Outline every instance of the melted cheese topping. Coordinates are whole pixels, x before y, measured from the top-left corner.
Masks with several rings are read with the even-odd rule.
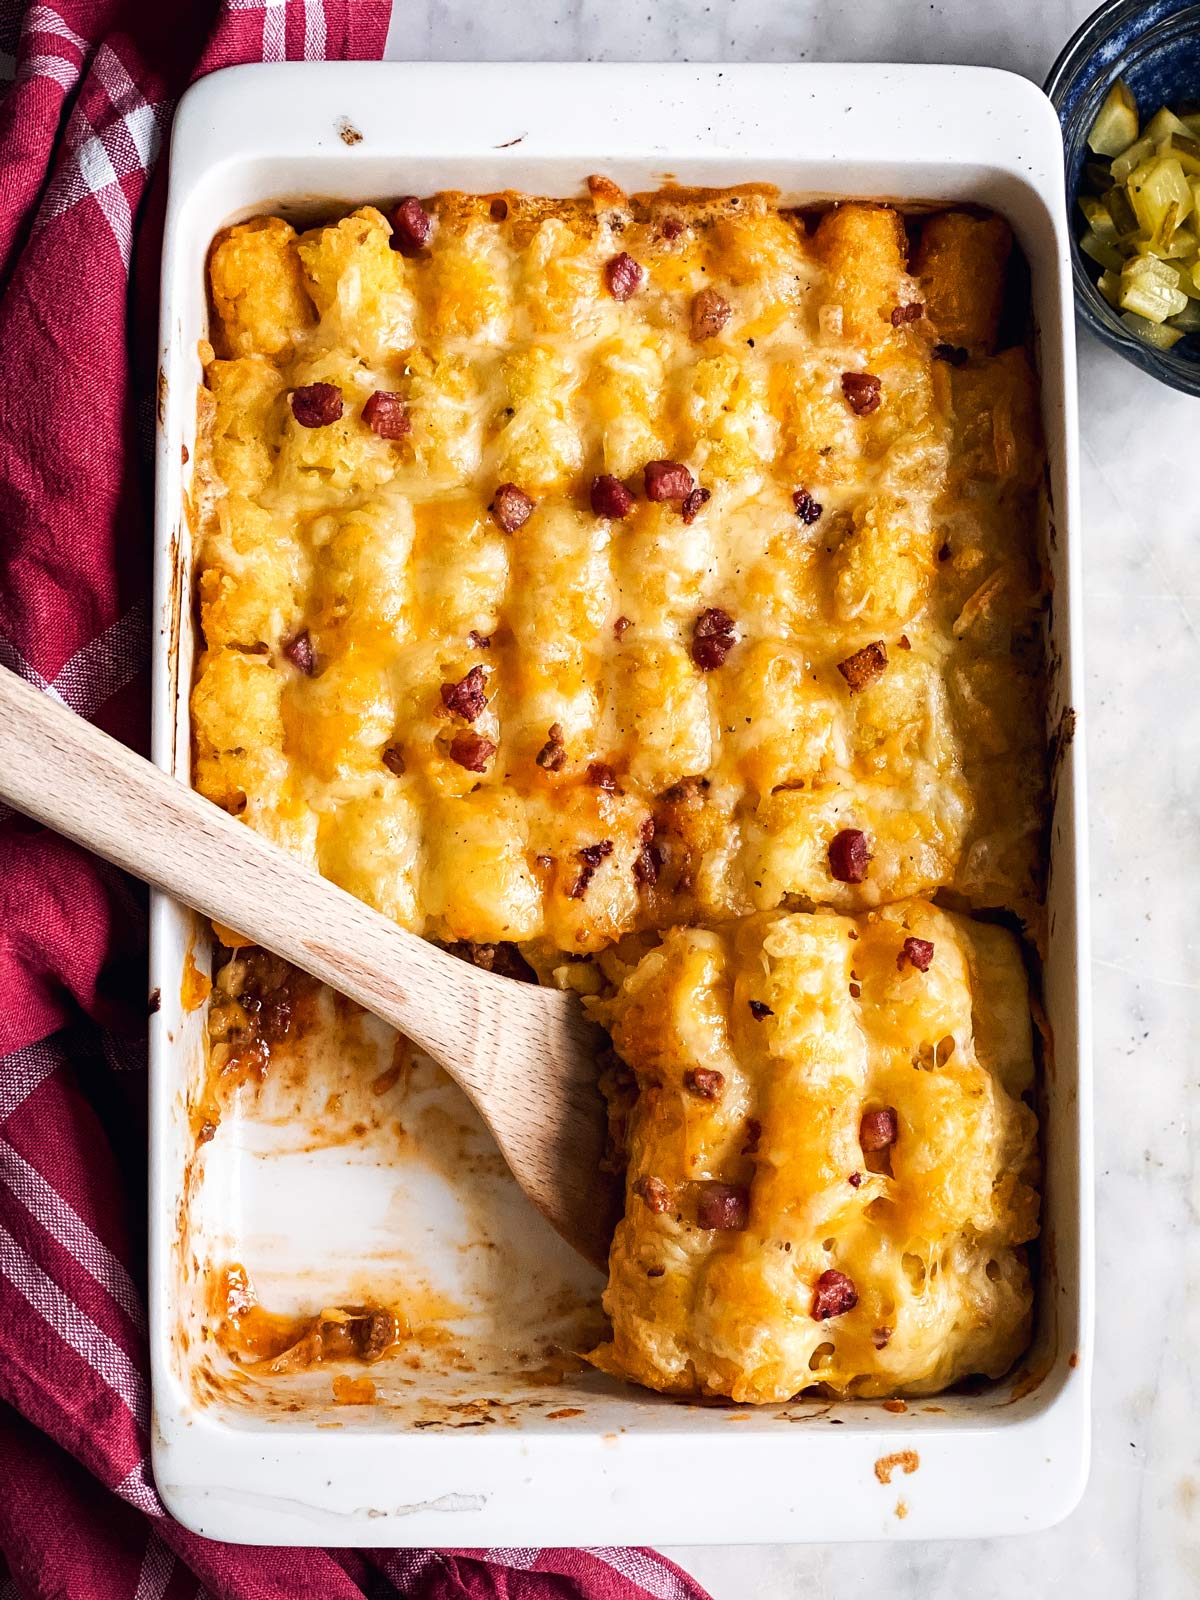
[[[388,220],[370,206],[299,236],[277,217],[232,227],[211,254],[213,337],[201,400],[199,601],[205,646],[192,695],[196,787],[401,924],[444,942],[517,943],[539,973],[591,990],[640,1091],[613,1099],[630,1158],[628,1211],[614,1245],[609,1302],[615,1333],[599,1364],[657,1388],[781,1400],[816,1382],[839,1394],[929,1393],[970,1372],[1001,1373],[1027,1338],[1031,1295],[1022,1246],[1036,1231],[1033,1116],[1018,1100],[1032,1077],[1028,997],[1015,941],[914,898],[939,892],[961,907],[1014,910],[1038,937],[1045,775],[1040,615],[1045,601],[1033,534],[1041,472],[1036,385],[1023,348],[1000,348],[1010,236],[1000,220],[950,211],[907,226],[889,207],[844,203],[815,220],[780,210],[767,190],[628,198],[596,179],[588,202],[438,195],[430,246],[411,259],[392,249]],[[682,461],[709,497],[691,519],[644,492],[647,462]],[[697,1225],[696,1196],[707,1182],[749,1191],[747,1226],[734,1232]],[[290,397],[314,382],[338,386],[343,414],[326,427],[301,427]],[[863,831],[871,861],[861,883],[833,877],[829,843],[843,829]],[[396,441],[376,436],[362,414],[378,390],[402,396],[412,431]],[[812,1317],[814,1283],[828,1269],[853,1279],[858,1304],[826,1321]],[[858,1141],[863,1110],[894,1107],[900,1134],[890,1152],[865,1159]],[[635,504],[623,520],[594,514],[588,489],[600,473],[626,482]],[[696,661],[695,628],[710,609],[733,619],[720,663]],[[643,269],[637,293],[618,302],[604,270],[622,252]],[[505,483],[534,502],[523,526],[505,532],[494,510]],[[936,944],[929,972],[896,966],[907,932]],[[708,289],[728,308],[722,327],[693,330],[693,302]],[[481,667],[483,708],[458,710],[445,693]],[[454,758],[467,732],[488,743],[480,772]],[[853,376],[878,380],[879,406],[855,409]],[[687,1086],[696,1071],[722,1074],[711,1100]],[[821,507],[815,521],[797,514],[799,490]]]
[[[763,913],[716,930],[678,929],[622,976],[615,998],[587,1003],[636,1073],[638,1092],[629,1117],[627,1208],[614,1240],[605,1306],[613,1321],[613,1339],[592,1357],[607,1370],[664,1391],[729,1395],[739,1401],[782,1401],[817,1383],[837,1395],[929,1394],[969,1374],[1002,1375],[1027,1344],[1033,1296],[1024,1244],[1037,1234],[1036,1119],[1020,1098],[1034,1081],[1030,1013],[1019,947],[1009,932],[911,901],[854,919],[832,914]],[[736,1231],[702,1226],[696,1209],[710,1183],[733,1185],[746,1195],[747,1225]],[[813,1314],[819,1277],[832,1270],[850,1279],[858,1303],[825,1319]],[[863,1115],[888,1108],[895,1112],[896,1138],[888,1150],[867,1153],[859,1143]],[[934,945],[927,972],[898,957],[910,935]],[[695,1091],[696,1071],[721,1074],[714,1098]]]
[[[544,953],[598,950],[631,930],[802,903],[853,911],[946,887],[968,904],[1033,912],[1044,779],[1037,621],[1042,598],[1031,530],[1040,469],[1033,378],[1021,349],[992,354],[1009,242],[1003,223],[951,213],[924,223],[910,275],[905,230],[889,208],[844,204],[811,228],[758,192],[630,202],[601,183],[591,203],[439,196],[430,248],[412,260],[390,248],[388,221],[371,207],[301,236],[272,217],[233,227],[211,256],[215,354],[206,366],[204,472],[209,486],[198,575],[205,648],[193,696],[197,787],[405,926],[447,940],[519,940]],[[498,748],[481,774],[455,763],[449,747],[467,722],[445,709],[440,690],[482,666],[488,704],[472,727]],[[711,497],[692,521],[643,495],[642,468],[653,459],[682,460]],[[711,607],[731,615],[737,642],[718,669],[702,672],[691,655],[695,623]],[[338,385],[345,411],[333,425],[306,429],[291,414],[289,394],[314,381]],[[834,880],[826,847],[844,827],[865,831],[873,860],[862,884]],[[361,415],[375,389],[403,394],[413,431],[398,442],[376,437]],[[599,472],[626,479],[638,499],[624,521],[593,515],[587,490]],[[881,678],[854,694],[837,664],[877,640],[888,654]],[[522,528],[506,534],[487,509],[507,481],[537,502]],[[621,303],[606,290],[604,264],[624,250],[645,269],[640,291]],[[718,335],[692,339],[691,303],[707,287],[731,308]],[[878,376],[882,403],[860,417],[842,392],[844,372]],[[661,869],[653,887],[633,873],[651,822]],[[581,849],[613,844],[578,898]],[[284,647],[307,630],[316,670],[297,671]],[[916,300],[945,312],[893,326],[891,310]],[[959,367],[933,357],[947,330],[971,357]],[[566,752],[558,771],[536,761],[556,725]],[[811,526],[792,507],[802,487],[824,508]],[[595,762],[614,769],[614,793],[588,779]]]

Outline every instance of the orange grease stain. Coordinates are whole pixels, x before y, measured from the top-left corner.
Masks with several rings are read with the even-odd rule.
[[[332,1390],[335,1404],[356,1405],[372,1404],[375,1400],[376,1390],[374,1383],[367,1377],[354,1378],[340,1373],[332,1379]]]
[[[891,1483],[893,1473],[898,1467],[907,1475],[914,1473],[920,1465],[919,1454],[913,1450],[906,1450],[881,1457],[874,1463],[874,1473],[880,1483],[886,1485]]]
[[[201,1007],[208,998],[212,990],[212,984],[210,978],[200,970],[195,961],[193,949],[189,947],[185,957],[181,985],[181,1003],[185,1012],[192,1013]]]

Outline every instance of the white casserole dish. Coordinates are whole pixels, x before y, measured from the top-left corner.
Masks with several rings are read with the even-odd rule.
[[[296,1142],[296,1106],[235,1116],[194,1163],[187,1102],[203,1060],[204,1010],[183,1010],[180,979],[193,947],[195,919],[160,895],[152,904],[152,984],[162,996],[151,1026],[150,1288],[156,1482],[171,1512],[196,1532],[233,1541],[345,1546],[689,1543],[985,1536],[1043,1527],[1065,1516],[1081,1495],[1088,1461],[1092,1306],[1091,1100],[1082,725],[1081,600],[1073,317],[1059,126],[1047,99],[1024,79],[990,69],[911,66],[698,66],[308,64],[227,69],[200,82],[180,103],[173,139],[162,285],[153,751],[158,765],[188,778],[188,695],[193,657],[188,494],[206,318],[204,260],[220,226],[267,209],[334,206],[449,188],[576,194],[588,173],[602,172],[627,189],[774,181],[787,203],[848,196],[985,203],[1009,219],[1031,266],[1052,499],[1051,731],[1075,730],[1057,740],[1045,1001],[1053,1042],[1043,1081],[1044,1223],[1035,1347],[1017,1373],[1001,1383],[890,1413],[877,1404],[806,1402],[752,1409],[683,1405],[587,1373],[550,1388],[504,1368],[507,1347],[598,1284],[499,1181],[477,1171],[462,1181],[486,1206],[506,1263],[489,1314],[498,1357],[451,1387],[424,1377],[441,1410],[421,1399],[335,1407],[319,1374],[241,1390],[196,1381],[205,1361],[199,1280],[206,1263],[244,1259],[272,1305],[288,1312],[361,1297],[402,1258],[454,1275],[473,1226],[454,1182],[398,1172],[383,1143]],[[718,1516],[704,1487],[720,1484]]]

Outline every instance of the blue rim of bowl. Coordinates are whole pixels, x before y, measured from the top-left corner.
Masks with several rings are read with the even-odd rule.
[[[1058,114],[1067,152],[1077,129],[1089,129],[1112,83],[1131,61],[1151,54],[1158,43],[1188,31],[1194,23],[1200,38],[1200,2],[1191,0],[1106,0],[1074,33],[1054,63],[1043,86]],[[1100,339],[1146,373],[1182,392],[1200,397],[1200,360],[1150,346],[1128,331],[1098,291],[1078,245],[1079,231],[1075,216],[1076,188],[1068,165],[1066,175],[1073,278],[1077,311],[1088,328]]]

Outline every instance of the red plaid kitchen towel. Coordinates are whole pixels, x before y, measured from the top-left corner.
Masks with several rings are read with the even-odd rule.
[[[145,904],[139,890],[74,847],[7,814],[0,830],[0,1600],[192,1600],[201,1594],[236,1600],[349,1600],[366,1595],[523,1600],[704,1600],[696,1584],[649,1550],[317,1551],[230,1548],[188,1534],[163,1512],[149,1469],[144,1289]],[[180,6],[169,0],[65,0],[13,9],[0,2],[0,66],[12,64],[0,101],[0,662],[131,744],[145,749],[150,558],[149,475],[162,174],[151,183],[175,99],[191,77],[236,61],[381,56],[390,16],[389,0],[229,0]]]

